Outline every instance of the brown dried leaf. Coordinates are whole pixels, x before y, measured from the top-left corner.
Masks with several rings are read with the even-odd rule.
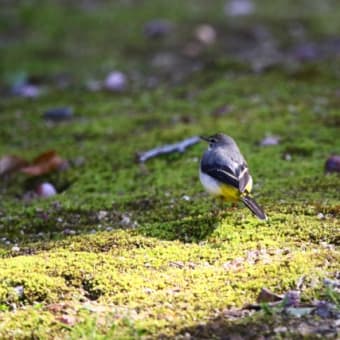
[[[52,172],[56,170],[59,170],[63,168],[67,165],[67,162],[60,157],[54,150],[50,150],[40,155],[33,160],[32,165],[27,166],[20,169],[23,173],[33,176],[38,176]]]
[[[272,302],[280,301],[284,298],[282,297],[284,296],[276,294],[272,292],[268,289],[266,288],[262,288],[260,294],[259,292],[259,296],[257,298],[257,302],[260,303],[265,302],[263,303]]]
[[[23,159],[16,156],[8,155],[9,156],[5,156],[0,159],[0,176],[4,176],[4,175],[18,171],[18,170],[27,165],[27,161]]]

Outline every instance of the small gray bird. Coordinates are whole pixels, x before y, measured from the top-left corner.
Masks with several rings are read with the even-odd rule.
[[[201,139],[209,143],[209,148],[205,151],[200,164],[200,180],[205,189],[213,196],[222,197],[225,201],[234,202],[242,201],[260,220],[267,220],[267,217],[263,210],[250,195],[252,188],[253,181],[246,162],[234,140],[230,137],[221,133],[207,137],[201,137]]]

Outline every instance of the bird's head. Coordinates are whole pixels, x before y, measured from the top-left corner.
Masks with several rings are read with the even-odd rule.
[[[201,140],[208,142],[210,147],[222,146],[234,143],[233,139],[230,137],[226,135],[221,133],[218,133],[208,137],[202,136],[200,136]]]

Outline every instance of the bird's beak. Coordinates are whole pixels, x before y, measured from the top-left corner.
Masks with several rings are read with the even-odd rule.
[[[204,136],[199,136],[200,139],[204,141],[209,142],[209,138]]]

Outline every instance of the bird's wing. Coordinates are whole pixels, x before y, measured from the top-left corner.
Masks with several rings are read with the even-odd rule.
[[[230,165],[223,164],[219,164],[215,166],[202,167],[202,171],[203,171],[217,180],[221,182],[232,186],[236,188],[241,192],[245,192],[244,191],[250,179],[250,175],[246,163],[238,164],[234,162],[230,162],[229,161]]]

